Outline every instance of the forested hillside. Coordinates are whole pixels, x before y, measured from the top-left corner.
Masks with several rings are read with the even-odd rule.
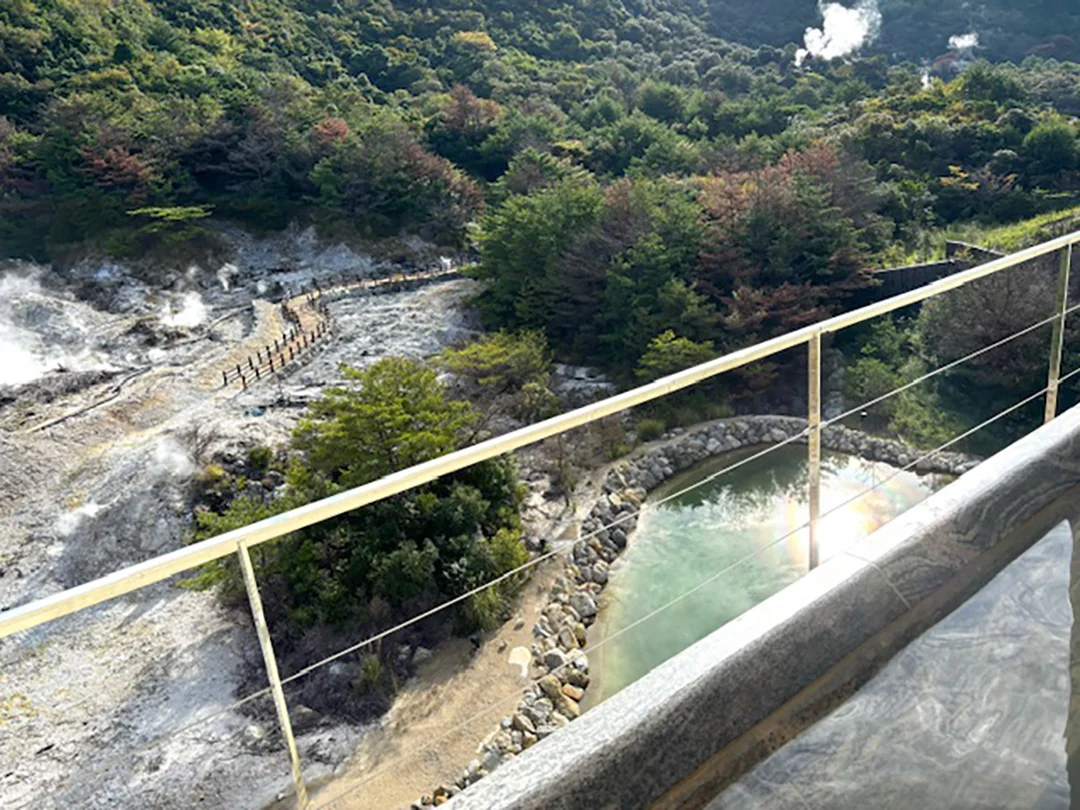
[[[803,58],[800,30],[820,17],[811,0],[544,3],[477,0],[443,3],[342,0],[9,0],[0,11],[0,246],[5,254],[62,261],[95,251],[132,259],[206,239],[200,222],[211,216],[269,230],[296,220],[371,239],[414,233],[449,246],[480,245],[479,275],[490,283],[481,305],[492,326],[541,329],[559,357],[603,365],[631,376],[650,349],[698,356],[775,333],[833,312],[867,281],[867,268],[920,252],[934,229],[960,222],[1007,223],[1072,204],[1080,187],[1076,116],[1080,108],[1080,66],[1032,55],[1019,65],[974,60],[1009,56],[1020,41],[1033,53],[1068,52],[1077,15],[1047,3],[882,2],[880,34],[845,59]],[[987,43],[935,62],[951,34],[971,30]],[[1025,33],[999,48],[994,37],[1005,30]]]

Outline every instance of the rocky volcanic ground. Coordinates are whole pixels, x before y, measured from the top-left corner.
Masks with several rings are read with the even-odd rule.
[[[283,442],[305,399],[337,380],[341,362],[360,364],[389,354],[427,355],[473,331],[461,306],[473,283],[459,279],[408,292],[338,300],[330,306],[338,328],[314,359],[278,384],[267,382],[242,393],[215,385],[211,369],[242,342],[273,326],[258,303],[260,296],[319,277],[324,285],[343,270],[375,276],[386,268],[344,247],[321,248],[310,234],[268,242],[237,235],[237,264],[183,274],[165,290],[152,290],[116,265],[84,266],[64,274],[22,264],[0,268],[0,338],[5,358],[17,357],[0,378],[0,607],[12,607],[179,547],[190,524],[190,487],[205,458],[241,456],[250,445]],[[4,808],[263,806],[290,787],[287,759],[276,743],[276,731],[232,710],[177,735],[175,731],[233,704],[244,667],[262,666],[258,646],[244,620],[221,609],[212,595],[164,583],[0,642],[0,794]],[[324,723],[309,729],[301,722],[300,744],[311,779],[329,771],[356,748],[358,730]]]

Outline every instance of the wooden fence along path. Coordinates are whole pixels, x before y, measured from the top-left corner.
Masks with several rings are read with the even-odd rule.
[[[358,275],[352,278],[343,275],[331,280],[331,286],[324,288],[314,281],[307,287],[302,287],[299,293],[286,298],[280,305],[282,320],[286,327],[282,334],[242,360],[221,371],[221,386],[239,385],[242,390],[285,369],[307,354],[333,332],[333,319],[328,307],[330,301],[357,291],[397,290],[406,285],[431,282],[459,275],[457,268],[441,268],[437,270],[409,273],[397,273],[381,278],[362,278]]]

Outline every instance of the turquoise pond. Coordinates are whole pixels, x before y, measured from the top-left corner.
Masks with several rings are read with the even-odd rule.
[[[588,690],[587,705],[593,705],[620,690],[672,656],[796,580],[807,570],[808,529],[800,528],[808,520],[808,467],[805,447],[789,445],[669,500],[664,499],[761,450],[755,447],[713,458],[667,481],[651,493],[631,544],[612,568],[610,581],[602,596],[600,617],[589,640],[616,636],[589,654],[594,681]],[[850,547],[951,480],[945,477],[901,472],[887,464],[826,452],[822,467],[822,515],[820,531],[823,560]],[[841,506],[874,484],[886,481],[880,488]],[[664,606],[695,588],[699,589],[669,607]]]

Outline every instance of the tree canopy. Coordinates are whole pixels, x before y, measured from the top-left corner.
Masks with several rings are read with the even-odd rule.
[[[502,458],[484,462],[404,493],[257,547],[252,555],[269,621],[285,650],[294,650],[322,628],[372,623],[391,615],[412,615],[440,601],[460,595],[521,565],[528,557],[520,539],[518,508],[521,498],[513,459]],[[292,451],[285,465],[285,488],[273,496],[244,494],[244,482],[236,482],[237,495],[219,511],[200,510],[196,538],[210,537],[328,496],[459,448],[476,416],[467,403],[451,399],[434,371],[418,360],[387,358],[362,371],[345,369],[350,386],[326,391],[296,428]],[[515,584],[510,580],[479,599],[466,600],[457,613],[461,628],[486,627],[500,618]],[[231,559],[211,564],[195,581],[200,586],[223,584],[225,594],[242,599],[244,592],[239,570]]]
[[[818,13],[812,3],[679,0],[671,3],[569,0],[556,4],[466,0],[446,6],[409,0],[228,3],[223,0],[13,0],[0,7],[0,246],[13,257],[64,258],[91,242],[128,255],[146,246],[131,240],[131,210],[206,208],[218,216],[272,229],[300,217],[376,239],[408,232],[459,245],[485,206],[591,174],[602,187],[625,177],[697,176],[763,169],[790,152],[827,140],[869,163],[896,240],[911,240],[918,229],[973,217],[1009,220],[1031,215],[1076,191],[1077,65],[1078,14],[1032,1],[1021,9],[1003,0],[983,2],[977,16],[963,4],[883,3],[881,36],[864,47],[860,60],[797,62],[795,48]],[[926,83],[922,65],[903,63],[947,55],[949,35],[976,26],[983,40],[962,59],[939,59]],[[1026,59],[1021,66],[970,61],[978,57]]]

